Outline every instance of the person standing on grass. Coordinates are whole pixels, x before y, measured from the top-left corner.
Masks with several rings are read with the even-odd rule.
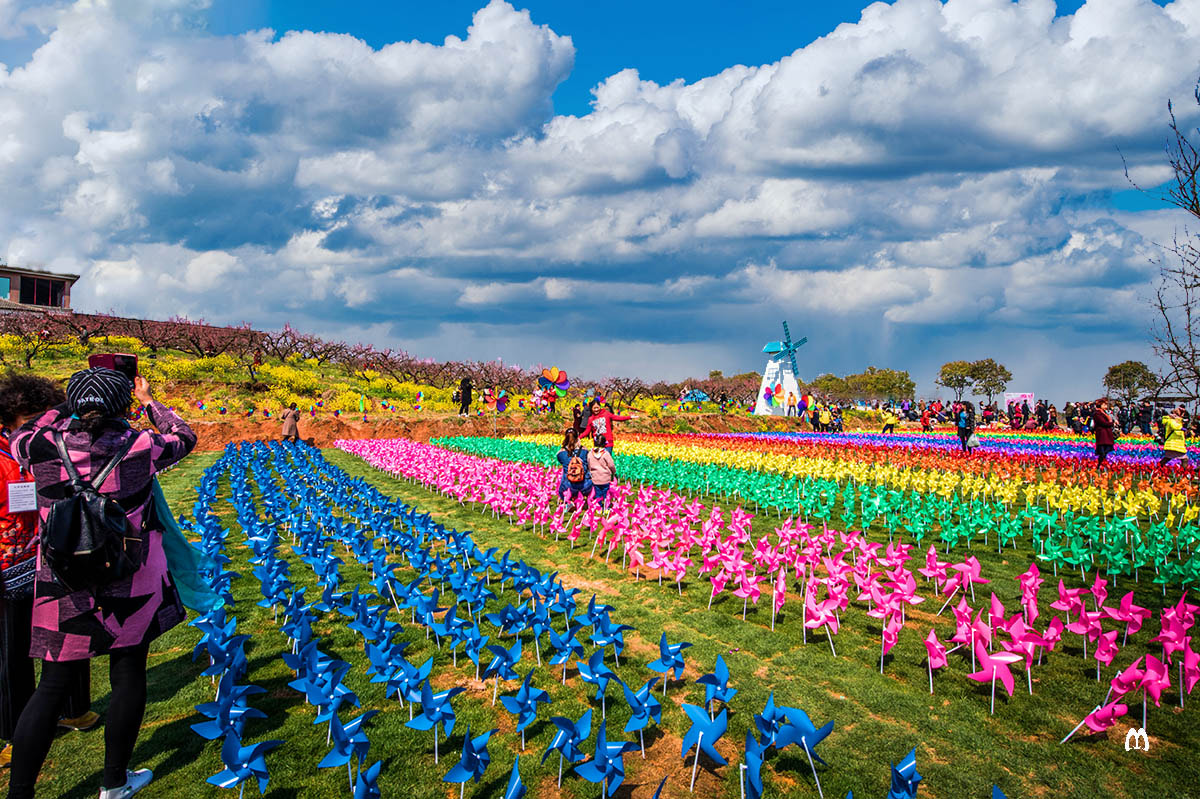
[[[607,449],[611,452],[615,442],[615,427],[613,423],[619,421],[628,421],[634,417],[627,415],[615,415],[605,404],[603,398],[598,397],[588,404],[592,414],[587,421],[585,435],[592,437],[594,442],[597,436],[601,436],[606,442]]]
[[[163,526],[153,512],[153,475],[183,459],[196,445],[196,435],[180,417],[152,397],[147,380],[139,376],[132,382],[120,372],[104,368],[91,368],[74,373],[66,387],[67,402],[29,421],[12,436],[12,453],[20,465],[34,476],[42,525],[58,501],[72,496],[73,470],[83,482],[107,471],[95,489],[124,509],[131,535],[122,538],[124,551],[134,567],[132,574],[95,587],[72,590],[60,583],[45,559],[39,557],[35,583],[31,653],[43,660],[41,678],[15,729],[8,799],[31,799],[41,767],[50,749],[60,712],[82,670],[94,656],[108,655],[111,696],[105,727],[105,758],[100,799],[126,799],[141,791],[154,777],[148,769],[128,770],[145,711],[147,658],[151,641],[184,620],[185,614],[177,588],[168,571],[162,536]],[[156,430],[133,430],[126,420],[133,393]]]
[[[593,497],[601,509],[605,506],[605,498],[611,483],[616,478],[617,472],[613,456],[606,446],[606,438],[602,435],[598,435],[594,440],[595,447],[589,451],[587,458],[588,473],[594,488]]]
[[[468,416],[473,398],[473,389],[471,381],[469,377],[463,377],[460,382],[459,393],[459,416]]]
[[[295,442],[299,441],[298,424],[300,417],[300,413],[297,408],[297,404],[294,402],[281,414],[282,426],[282,439],[285,441],[291,441]]]
[[[1174,460],[1181,458],[1186,458],[1187,452],[1184,423],[1185,407],[1178,406],[1162,419],[1163,439],[1163,452],[1158,465],[1163,466]]]
[[[562,500],[567,491],[570,491],[570,498],[573,502],[581,495],[585,495],[592,490],[592,482],[588,472],[588,451],[579,446],[579,438],[573,428],[566,428],[562,445],[557,455],[557,459],[563,469],[557,496]]]
[[[961,447],[962,453],[969,453],[969,448],[968,443],[971,435],[974,431],[973,426],[973,414],[968,414],[967,403],[958,403],[955,407],[956,428]]]
[[[1095,447],[1098,467],[1104,465],[1108,456],[1115,449],[1115,420],[1110,412],[1109,399],[1101,398],[1096,401],[1092,415],[1092,420],[1095,438]]]
[[[65,402],[65,394],[55,381],[28,374],[11,374],[0,380],[0,489],[0,738],[4,743],[0,753],[0,768],[9,767],[12,755],[11,741],[20,715],[35,690],[34,658],[30,657],[38,524],[37,510],[15,511],[10,509],[8,488],[11,484],[31,482],[33,477],[21,468],[11,454],[10,438],[13,430],[46,411]],[[73,730],[91,729],[99,722],[100,716],[90,710],[90,671],[85,671],[75,683],[69,695],[64,717],[58,726]]]
[[[896,424],[898,420],[895,412],[891,406],[886,406],[882,413],[882,418],[883,426],[881,434],[885,434],[894,433]]]

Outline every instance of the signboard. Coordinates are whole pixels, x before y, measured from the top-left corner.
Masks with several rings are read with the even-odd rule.
[[[1004,408],[1007,409],[1009,405],[1014,403],[1018,405],[1024,402],[1028,402],[1031,408],[1035,403],[1035,394],[1031,392],[1004,392]]]

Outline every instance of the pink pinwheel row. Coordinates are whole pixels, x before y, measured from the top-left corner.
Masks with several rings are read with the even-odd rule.
[[[341,447],[381,469],[414,480],[455,500],[570,541],[573,547],[586,535],[592,553],[610,562],[615,555],[636,580],[656,572],[660,581],[673,581],[680,594],[688,575],[707,579],[710,605],[726,589],[742,602],[743,620],[751,603],[758,605],[764,589],[771,590],[772,629],[788,598],[788,574],[799,588],[803,632],[824,630],[833,653],[841,615],[853,601],[867,604],[867,614],[881,621],[880,669],[904,627],[906,608],[932,598],[918,594],[919,583],[909,567],[913,546],[900,540],[885,544],[868,541],[861,532],[832,530],[789,518],[755,541],[750,535],[754,516],[739,507],[727,512],[667,490],[617,483],[610,489],[605,513],[583,501],[556,504],[560,471],[529,464],[488,459],[404,440],[338,442]],[[932,545],[917,573],[931,582],[945,609],[957,595],[954,641],[971,660],[970,679],[993,684],[999,681],[1011,697],[1015,691],[1011,667],[1024,660],[1028,690],[1032,694],[1032,668],[1061,641],[1064,632],[1079,635],[1099,667],[1111,665],[1130,636],[1137,633],[1151,614],[1127,593],[1115,607],[1107,605],[1107,582],[1098,576],[1090,588],[1068,588],[1061,579],[1052,609],[1060,612],[1039,629],[1033,626],[1042,616],[1038,598],[1043,581],[1036,564],[1018,578],[1021,609],[1010,615],[994,594],[986,608],[972,608],[976,586],[989,584],[976,557],[969,556],[960,562],[942,561]],[[1163,612],[1159,635],[1168,667],[1178,654],[1181,694],[1192,689],[1196,658],[1186,634],[1194,619],[1195,605],[1182,604]],[[947,666],[948,653],[931,630],[925,641],[932,689],[932,671]],[[1103,627],[1114,622],[1125,627],[1119,646],[1116,630]]]

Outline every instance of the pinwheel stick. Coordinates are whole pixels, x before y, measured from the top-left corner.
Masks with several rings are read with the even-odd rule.
[[[993,671],[991,682],[991,698],[990,715],[994,715],[995,686],[996,676],[996,671],[994,666]]]
[[[642,758],[645,759],[644,734],[644,729],[639,729],[639,735],[641,750]]]
[[[739,780],[740,798],[745,799],[745,772],[747,765],[743,763],[739,765]]]
[[[1083,726],[1086,721],[1086,718],[1076,725],[1066,737],[1060,741],[1060,745],[1065,743]],[[1088,715],[1090,715],[1101,709],[1101,705],[1096,705]]]
[[[927,667],[929,678],[929,686],[930,694],[933,695],[932,669],[931,662],[927,660]]]
[[[836,651],[833,644],[832,639],[832,634],[827,624],[825,627],[827,633],[827,637],[830,645],[832,654],[836,659]]]
[[[956,586],[953,592],[949,595],[941,608],[936,615],[939,617],[959,589],[959,586]]]
[[[823,793],[811,754],[805,737],[801,736],[801,741],[809,760],[811,769],[818,789],[820,799],[823,799]]]
[[[563,766],[563,756],[560,751],[560,760],[558,774],[558,787],[562,788],[561,785]]]
[[[689,791],[694,793],[694,786],[698,764],[698,762],[703,736],[703,732],[700,732],[698,736],[694,761],[691,777],[691,781]]]
[[[434,737],[435,753],[435,766],[438,762],[439,755],[438,738],[437,725],[435,724],[433,728]]]

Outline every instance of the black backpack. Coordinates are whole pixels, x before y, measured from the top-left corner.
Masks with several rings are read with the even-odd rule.
[[[50,568],[58,582],[70,591],[89,590],[116,582],[132,574],[136,567],[125,553],[124,539],[131,536],[131,526],[125,511],[116,501],[99,493],[97,489],[128,453],[137,437],[132,435],[110,461],[91,481],[82,479],[70,458],[61,431],[54,430],[54,441],[70,480],[68,496],[53,503],[42,529],[40,541],[42,560]]]

